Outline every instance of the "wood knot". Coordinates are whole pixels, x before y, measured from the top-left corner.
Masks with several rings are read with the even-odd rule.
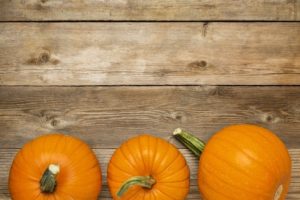
[[[47,5],[46,4],[48,0],[38,0],[35,4],[35,6],[34,6],[36,10],[40,10],[41,11],[47,9]]]
[[[205,70],[207,66],[207,62],[203,60],[201,61],[196,61],[188,64],[188,68],[192,69],[193,70]]]
[[[271,122],[273,118],[273,117],[269,115],[264,119],[268,122]]]
[[[38,60],[40,64],[44,64],[48,62],[49,62],[50,58],[50,54],[48,52],[44,52],[42,53],[41,53],[38,59]]]
[[[52,129],[55,128],[53,129],[59,128],[60,122],[58,118],[58,113],[51,111],[45,110],[41,110],[39,114],[37,115],[40,117],[42,124],[48,128]]]
[[[182,118],[182,116],[178,115],[174,118],[180,121]]]
[[[266,123],[278,123],[280,120],[280,118],[267,113],[263,113],[261,117],[261,120]]]
[[[209,88],[208,93],[210,94],[208,95],[217,96],[222,96],[226,95],[226,92],[228,93],[229,92],[224,90],[224,87],[215,87],[213,88]]]
[[[56,127],[58,126],[59,122],[58,120],[54,119],[53,120],[52,119],[50,123],[51,125],[51,126],[55,128]]]
[[[186,121],[186,117],[185,117],[184,113],[173,112],[172,114],[171,112],[171,118],[177,120],[175,121],[184,122]]]
[[[51,57],[51,53],[48,51],[44,51],[42,52],[38,55],[37,56],[33,56],[29,59],[27,60],[25,64],[32,65],[42,65],[50,63],[51,64],[55,65],[59,64],[60,61],[52,56]]]

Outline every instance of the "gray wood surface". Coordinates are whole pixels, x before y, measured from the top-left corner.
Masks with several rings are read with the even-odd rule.
[[[8,173],[12,160],[18,149],[0,149],[0,155],[5,155],[0,157],[0,164],[1,162],[0,171],[0,200],[10,200],[7,187]],[[300,191],[300,182],[298,181],[300,169],[300,159],[299,155],[300,153],[300,149],[290,149],[289,151],[292,158],[292,167],[293,165],[292,174],[293,178],[290,185],[288,197],[287,196],[286,200],[298,200]],[[188,196],[187,200],[199,200],[200,198],[197,185],[197,175],[198,161],[192,153],[185,149],[181,149],[181,151],[184,155],[187,160],[191,173],[190,192]],[[111,198],[107,185],[106,178],[106,171],[108,163],[114,150],[115,149],[94,149],[95,154],[96,154],[101,166],[103,177],[103,186],[101,194],[99,200],[110,200]],[[173,140],[170,141],[173,142]]]
[[[108,1],[88,0],[55,1],[47,0],[0,0],[0,200],[10,200],[7,182],[9,169],[14,156],[23,144],[37,136],[51,132],[60,132],[76,136],[87,142],[93,149],[101,163],[104,184],[100,199],[110,200],[106,179],[106,167],[113,152],[124,140],[142,133],[149,133],[163,138],[178,146],[186,157],[191,170],[191,187],[188,200],[200,199],[196,181],[198,161],[192,154],[170,136],[174,128],[181,127],[192,132],[206,141],[219,129],[229,124],[252,123],[266,127],[273,131],[287,144],[293,161],[293,168],[291,184],[287,200],[300,200],[300,9],[300,0],[216,0],[212,1],[184,0],[155,0],[151,1],[125,0]]]
[[[131,0],[117,0],[113,1],[95,0],[62,0],[58,1],[44,0],[2,0],[0,3],[0,21],[10,21],[23,20],[27,21],[36,20],[149,20],[153,21],[160,20],[214,20],[269,20],[276,21],[280,20],[291,21],[300,19],[300,0],[243,0],[239,1],[233,0],[229,0],[225,1],[221,0],[208,1],[190,0],[187,1],[183,0],[153,0],[149,1]]]
[[[267,86],[262,87],[244,86],[218,86],[176,87],[172,86],[168,87],[131,87],[42,87],[2,86],[0,90],[0,144],[1,148],[19,148],[27,141],[41,134],[51,132],[63,132],[77,136],[85,140],[94,148],[114,148],[120,145],[123,140],[141,133],[150,133],[167,139],[175,128],[179,127],[189,130],[205,140],[222,127],[229,124],[250,123],[260,124],[276,132],[289,148],[300,148],[300,139],[299,135],[300,125],[300,86],[283,87]]]
[[[0,28],[0,84],[5,85],[197,85],[201,84],[212,85],[300,85],[300,23],[161,23],[1,23]]]

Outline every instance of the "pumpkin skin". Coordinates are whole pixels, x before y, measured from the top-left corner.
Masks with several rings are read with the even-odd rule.
[[[108,183],[113,199],[132,200],[149,200],[153,199],[170,200],[181,200],[185,199],[189,191],[189,169],[182,154],[171,144],[162,139],[148,135],[141,135],[130,139],[121,145],[114,153],[108,166]],[[156,182],[151,189],[147,189],[140,186],[133,186],[119,198],[117,193],[123,183],[127,180],[135,176],[150,176],[154,178]]]
[[[41,136],[27,143],[17,154],[14,160],[10,171],[9,180],[9,189],[13,200],[27,200],[25,199],[36,200],[97,200],[101,189],[101,171],[96,157],[88,145],[79,139],[61,134],[49,134],[47,135]],[[54,192],[50,193],[41,192],[40,183],[41,177],[50,164],[54,164],[59,165],[60,170],[56,177],[56,186]]]
[[[288,151],[285,146],[278,137],[269,130],[253,125],[233,125],[222,129],[213,136],[205,147],[203,152],[200,158],[198,174],[198,186],[204,200],[280,200],[284,200],[287,193],[291,175],[291,161]]]

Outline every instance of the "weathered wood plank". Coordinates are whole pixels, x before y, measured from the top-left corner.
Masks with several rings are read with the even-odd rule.
[[[292,85],[300,85],[300,23],[212,23],[206,24],[198,23],[70,23],[5,23],[0,25],[0,84],[5,85],[140,85],[196,85],[200,84],[217,85],[279,85],[283,84]]]
[[[123,140],[141,133],[150,133],[167,139],[175,128],[181,127],[194,133],[205,140],[222,127],[229,124],[246,123],[252,123],[259,124],[276,132],[285,142],[289,148],[299,147],[300,141],[299,133],[300,127],[300,86],[283,87],[267,86],[263,87],[241,86],[230,86],[166,87],[83,87],[39,87],[1,86],[0,91],[0,148],[18,148],[28,140],[46,132],[61,132],[74,135],[84,139],[94,148],[116,148]]]
[[[1,1],[0,6],[0,21],[33,20],[135,20],[178,20],[254,20],[266,20],[275,21],[282,20],[291,21],[300,19],[299,10],[300,0],[246,0],[238,1],[232,0],[224,1],[220,0],[208,1],[188,0],[190,1],[174,0],[167,0],[163,1],[157,0],[148,1],[128,0],[108,1],[90,0],[76,1],[78,0],[66,1],[67,0],[59,1],[37,0],[24,1],[22,0],[12,0],[8,1]]]
[[[9,171],[14,156],[15,156],[17,149],[0,149],[0,164],[1,162],[0,169],[0,197],[2,200],[6,200],[10,199],[8,189],[7,183]],[[300,176],[300,149],[290,149],[290,154],[292,158],[293,163],[292,164],[292,178],[288,196],[285,200],[298,200],[300,197],[300,184],[299,180]],[[106,172],[107,166],[111,156],[115,149],[93,149],[98,158],[101,164],[103,179],[103,188],[101,194],[100,199],[110,200],[111,198],[108,189],[106,179]],[[190,193],[187,200],[192,200],[201,199],[197,188],[197,173],[198,161],[189,151],[185,149],[180,149],[186,158],[191,171],[191,184]]]

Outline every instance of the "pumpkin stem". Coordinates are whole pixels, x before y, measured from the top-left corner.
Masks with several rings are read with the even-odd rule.
[[[145,188],[151,189],[152,187],[156,182],[157,181],[150,176],[136,176],[129,179],[122,184],[118,192],[117,191],[117,195],[119,198],[132,186],[138,185]]]
[[[283,191],[283,185],[281,185],[277,188],[274,198],[274,200],[279,200],[281,197],[281,195]]]
[[[201,140],[195,136],[185,131],[180,128],[177,128],[173,133],[174,137],[178,140],[183,144],[199,158],[204,149],[205,145],[205,143]]]
[[[60,172],[60,166],[55,164],[50,164],[48,168],[45,171],[40,181],[40,188],[42,192],[46,193],[50,193],[54,192],[55,188],[57,184],[56,179],[57,174]]]

